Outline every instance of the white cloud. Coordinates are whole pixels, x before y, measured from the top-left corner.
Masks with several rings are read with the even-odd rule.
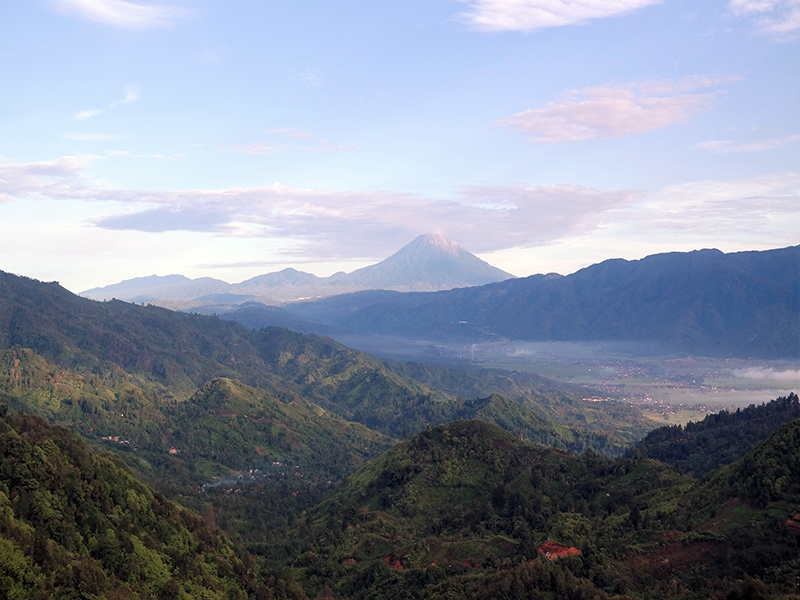
[[[731,140],[714,140],[698,143],[694,148],[708,151],[714,153],[744,153],[757,152],[775,149],[800,141],[800,135],[791,135],[778,138],[773,138],[752,142],[738,143]]]
[[[771,37],[779,41],[795,38],[800,28],[800,0],[730,0],[729,9],[736,17],[751,18],[758,33]]]
[[[718,77],[700,76],[686,78],[676,81],[655,81],[603,86],[567,91],[562,99],[540,108],[526,110],[498,122],[519,132],[534,135],[529,141],[542,143],[591,140],[620,137],[653,131],[675,123],[685,122],[694,114],[708,108],[719,92],[689,93],[699,89],[715,87],[722,83],[737,80],[729,76]]]
[[[112,26],[129,29],[144,29],[152,27],[165,26],[185,16],[188,12],[183,9],[161,4],[141,4],[129,2],[122,0],[50,0],[57,6],[65,11],[78,14],[91,20]]]
[[[275,144],[269,145],[261,143],[253,143],[231,148],[232,152],[245,154],[258,155],[266,154],[270,155],[275,154],[287,148],[287,146],[283,144]]]
[[[90,181],[84,173],[92,160],[97,157],[89,156],[66,156],[55,160],[31,163],[14,163],[0,160],[0,201],[7,201],[32,198],[53,198],[57,199],[78,198],[96,199],[101,194],[100,189]]]
[[[130,203],[129,211],[96,220],[99,227],[155,232],[178,231],[212,232],[224,236],[248,236],[282,238],[299,242],[296,255],[308,259],[340,259],[383,256],[388,248],[398,247],[418,234],[437,226],[456,239],[470,240],[470,249],[480,252],[515,246],[533,246],[550,242],[558,237],[588,231],[598,214],[631,201],[636,193],[628,191],[604,191],[578,186],[491,186],[463,188],[455,198],[441,200],[417,195],[375,191],[336,191],[290,188],[276,184],[270,187],[217,190],[190,190],[170,192],[117,192],[114,197]]]
[[[458,16],[474,29],[493,32],[506,31],[516,31],[529,32],[544,28],[583,23],[592,19],[618,16],[651,5],[658,4],[661,0],[460,0],[469,3],[469,9]]]
[[[129,104],[138,101],[140,98],[140,92],[138,86],[126,86],[124,89],[124,97],[120,100],[114,101],[104,108],[100,109],[94,109],[81,111],[74,116],[75,120],[84,120],[104,113],[120,105]]]
[[[33,163],[0,162],[0,202],[57,202],[79,207],[78,212],[93,215],[82,222],[99,236],[104,231],[133,232],[170,235],[204,234],[206,244],[261,243],[274,247],[266,258],[288,262],[331,262],[382,259],[420,233],[438,228],[476,253],[548,254],[547,248],[571,248],[581,256],[569,260],[601,259],[616,255],[632,256],[671,250],[716,247],[725,251],[795,245],[800,227],[800,174],[784,174],[734,181],[691,182],[648,193],[625,190],[601,190],[577,185],[479,185],[462,187],[446,198],[373,190],[314,190],[279,185],[245,188],[154,191],[115,188],[89,177],[89,167],[96,156],[67,156],[53,161]],[[513,272],[532,272],[530,266],[505,264]],[[96,210],[85,210],[86,202],[96,203]]]
[[[716,248],[724,252],[767,249],[797,245],[800,241],[800,175],[793,173],[779,173],[771,175],[739,180],[687,182],[642,194],[625,206],[598,214],[592,222],[593,228],[584,235],[563,236],[551,244],[523,250],[512,249],[481,257],[517,275],[554,271],[565,274],[612,257],[633,259],[664,252],[685,252],[707,248]]]

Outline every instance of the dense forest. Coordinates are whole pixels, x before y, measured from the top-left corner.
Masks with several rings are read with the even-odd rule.
[[[446,375],[429,384],[392,370],[375,358],[323,337],[306,335],[275,327],[250,332],[241,325],[205,316],[183,314],[152,306],[139,306],[116,301],[96,302],[75,296],[63,288],[0,272],[0,351],[7,351],[0,359],[0,391],[19,398],[31,410],[53,421],[73,424],[86,437],[110,415],[127,414],[112,425],[128,438],[142,428],[153,432],[152,421],[163,421],[162,406],[184,401],[210,380],[223,376],[264,391],[284,403],[301,397],[344,419],[362,424],[395,439],[457,418],[478,417],[479,405],[471,415],[469,401],[490,396],[494,390],[462,395],[448,391],[440,383],[448,379]],[[516,385],[514,413],[506,418],[522,427],[518,433],[571,450],[592,448],[617,455],[650,428],[638,410],[620,403],[611,417],[599,421],[596,408],[582,401],[579,394],[529,380]],[[62,376],[74,382],[69,394],[64,393]],[[567,414],[546,407],[570,404]],[[124,431],[136,420],[135,431]],[[118,404],[119,410],[108,410],[111,404]],[[481,417],[494,421],[495,413]]]

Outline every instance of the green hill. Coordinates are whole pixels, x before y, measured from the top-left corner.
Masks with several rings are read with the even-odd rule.
[[[776,598],[789,593],[800,568],[796,560],[800,535],[797,488],[797,424],[783,427],[740,462],[702,483],[679,474],[665,464],[638,455],[614,461],[589,454],[578,456],[523,442],[493,425],[478,421],[463,421],[430,428],[358,470],[337,492],[308,513],[291,535],[302,540],[294,557],[296,578],[312,593],[329,587],[341,598],[665,598]],[[547,561],[537,549],[548,539],[581,550],[578,556]],[[751,470],[749,461],[762,466]]]
[[[19,412],[32,411],[54,422],[62,423],[92,440],[120,453],[130,465],[151,479],[174,484],[202,484],[235,471],[263,470],[274,462],[302,464],[306,476],[316,479],[341,478],[368,459],[377,456],[392,444],[388,438],[361,425],[348,422],[329,414],[322,408],[298,397],[288,402],[281,402],[268,392],[251,388],[237,381],[221,378],[211,380],[185,401],[178,402],[161,386],[111,367],[106,373],[81,374],[64,370],[27,349],[16,348],[0,353],[0,399]]]
[[[191,474],[189,479],[196,481],[235,472],[248,472],[259,469],[262,476],[278,473],[293,475],[299,470],[304,478],[322,479],[341,478],[371,458],[377,457],[392,445],[392,440],[359,424],[343,421],[310,402],[300,399],[285,404],[265,393],[233,380],[219,378],[212,380],[200,388],[189,400],[165,410],[166,424],[160,437],[162,455],[166,457],[168,448],[176,452],[170,457],[173,473],[182,467]],[[275,462],[283,464],[278,470],[273,466]]]
[[[261,581],[252,558],[235,549],[219,530],[210,529],[201,518],[153,492],[129,473],[118,460],[94,454],[83,442],[62,428],[52,428],[35,416],[9,416],[3,406],[0,419],[0,596],[15,600],[41,598],[239,598],[272,591]]]
[[[564,445],[536,437],[526,437],[526,439],[580,452],[589,447],[611,456],[620,455],[624,447],[631,443],[642,439],[652,428],[652,424],[644,419],[640,410],[627,404],[613,401],[599,403],[582,400],[586,390],[577,386],[555,382],[530,373],[482,368],[458,367],[384,360],[384,364],[393,372],[447,393],[467,398],[499,395],[513,400],[541,418],[569,429],[568,443]],[[499,422],[479,414],[465,415],[458,418],[480,418],[500,424],[513,433],[524,433],[524,431],[506,427]]]
[[[645,460],[614,462],[591,454],[581,457],[521,441],[495,425],[473,419],[434,427],[399,445],[353,474],[342,487],[310,513],[301,535],[311,540],[297,561],[305,566],[297,577],[313,584],[310,574],[323,568],[332,569],[340,592],[353,598],[370,597],[382,586],[360,591],[376,567],[388,563],[391,568],[381,575],[405,592],[419,584],[421,573],[433,572],[445,588],[486,573],[499,573],[538,558],[537,547],[550,537],[566,544],[595,550],[622,559],[627,545],[640,546],[629,516],[632,506],[648,506],[653,511],[676,518],[676,497],[693,483],[658,462]],[[603,593],[593,582],[573,580],[574,589]],[[418,597],[436,597],[436,584],[417,589]]]

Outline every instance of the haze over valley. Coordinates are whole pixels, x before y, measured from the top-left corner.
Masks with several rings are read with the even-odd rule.
[[[800,387],[797,325],[767,332],[760,329],[762,320],[796,323],[798,247],[755,253],[724,254],[711,250],[648,257],[640,261],[608,261],[565,277],[553,273],[517,279],[485,263],[440,233],[420,236],[386,260],[353,273],[321,278],[289,269],[236,284],[191,280],[181,276],[140,278],[81,293],[96,300],[121,299],[208,314],[219,314],[252,328],[274,325],[331,336],[350,346],[388,358],[473,365],[534,373],[569,383],[592,386],[591,396],[635,402],[657,421],[683,422],[723,408],[732,409],[770,400]],[[445,290],[467,288],[443,294],[405,294],[396,292]],[[492,284],[470,290],[471,284]],[[388,292],[366,291],[372,286]]]

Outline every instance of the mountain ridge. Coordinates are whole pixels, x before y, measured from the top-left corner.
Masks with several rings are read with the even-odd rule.
[[[494,337],[533,341],[659,341],[676,350],[700,354],[769,358],[800,357],[800,245],[786,248],[725,254],[716,249],[652,255],[636,261],[610,259],[562,277],[538,275],[474,287],[429,293],[363,292],[282,307],[295,317],[324,324],[351,334],[389,336],[435,341],[475,341]]]
[[[96,300],[120,299],[140,303],[148,302],[174,309],[190,309],[209,305],[221,312],[229,306],[255,300],[269,305],[311,297],[321,297],[367,289],[388,289],[402,291],[433,291],[481,285],[515,277],[485,262],[442,234],[422,234],[387,258],[375,264],[347,273],[339,272],[329,277],[321,277],[289,267],[280,271],[262,274],[234,284],[207,277],[191,279],[182,275],[152,276],[134,278],[114,284],[82,291],[79,295]]]

